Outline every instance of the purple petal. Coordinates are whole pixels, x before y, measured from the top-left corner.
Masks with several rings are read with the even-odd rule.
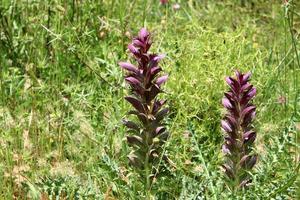
[[[239,82],[231,77],[226,77],[226,79],[225,79],[227,83],[230,87],[234,93],[239,93],[239,88],[240,90],[239,86],[240,88]]]
[[[249,106],[245,108],[244,108],[241,115],[244,116],[248,115],[249,116],[250,115],[251,117],[251,114],[255,111],[256,107],[254,106]]]
[[[222,167],[223,168],[225,173],[228,177],[232,179],[233,177],[234,179],[234,174],[232,169],[229,165],[225,164],[223,164]]]
[[[255,118],[256,114],[256,111],[255,111],[251,113],[251,117],[252,119]]]
[[[244,144],[248,143],[246,144],[252,144],[254,141],[256,137],[256,132],[254,131],[246,131],[248,132],[244,133],[243,138]]]
[[[244,155],[240,161],[240,163],[241,167],[242,167],[246,169],[250,169],[256,164],[257,160],[257,156],[255,155],[256,156],[245,155],[245,157]]]
[[[241,82],[242,82],[243,75],[237,70],[236,69],[235,73],[238,81]]]
[[[139,53],[137,48],[136,47],[135,48],[133,44],[129,44],[128,46],[128,50],[129,49],[131,53],[135,55]]]
[[[160,0],[160,2],[163,6],[164,5],[168,3],[168,0]]]
[[[254,111],[248,114],[249,115],[244,116],[243,121],[241,125],[244,129],[246,129],[254,118],[255,118],[255,113],[257,112]]]
[[[222,100],[222,103],[225,108],[230,109],[232,108],[232,104],[230,102],[228,98],[224,97]]]
[[[166,103],[166,100],[159,100],[161,101],[156,101],[154,102],[153,111],[152,113],[154,114],[158,113],[156,112],[159,111],[162,106]]]
[[[162,76],[158,78],[157,77],[156,84],[159,86],[165,82],[167,81],[168,77],[168,75],[163,75],[165,76]]]
[[[245,83],[241,88],[242,93],[244,91],[246,91],[252,88],[254,86],[248,83]]]
[[[134,45],[139,47],[143,47],[144,45],[145,44],[138,39],[134,39],[133,42]]]
[[[146,82],[152,82],[156,75],[161,71],[163,70],[159,67],[157,66],[154,67],[150,67],[151,69],[147,71],[146,78]]]
[[[228,85],[233,85],[233,79],[230,77],[226,77],[225,79]]]
[[[157,67],[159,61],[165,57],[165,56],[164,54],[156,55],[154,54],[150,56],[149,68],[153,68]]]
[[[232,115],[228,114],[229,115],[225,115],[227,116],[225,117],[227,122],[229,125],[229,126],[233,128],[236,127],[237,123],[237,121]]]
[[[162,71],[161,67],[155,67],[151,68],[151,72],[150,70],[151,75],[153,75],[153,76],[160,72],[161,71]]]
[[[221,121],[221,126],[224,131],[230,133],[228,132],[232,132],[232,129],[228,123],[229,122],[227,122],[224,120]]]
[[[243,75],[243,79],[242,82],[245,83],[250,80],[248,79],[251,77],[251,73],[249,72]]]
[[[158,127],[158,129],[157,127],[155,131],[156,135],[156,136],[162,134],[164,131],[165,133],[166,128],[164,127]]]
[[[243,129],[244,128],[248,127],[248,126],[253,119],[255,118],[255,113],[257,112],[253,111],[244,116],[242,124]]]
[[[148,51],[152,44],[152,40],[151,42],[150,37],[147,37],[146,42],[145,40],[145,44],[146,48],[145,46],[145,51]]]
[[[257,91],[256,88],[253,88],[248,92],[247,97],[250,99],[255,96]]]
[[[232,92],[225,92],[224,94],[229,100],[234,101],[235,101],[235,97]]]
[[[138,73],[138,71],[137,67],[130,63],[126,62],[119,62],[119,64],[122,68],[127,70],[131,72]]]
[[[139,86],[141,84],[139,80],[131,76],[124,79],[132,85],[137,86]]]
[[[226,156],[226,154],[231,155],[231,153],[227,145],[225,144],[223,145],[222,146],[222,151]]]
[[[249,103],[249,102],[256,94],[256,88],[252,87],[249,91],[248,90],[242,98],[240,102],[242,104],[240,105],[245,105]]]
[[[137,99],[133,97],[128,96],[124,98],[128,101],[128,102],[132,104],[133,107],[141,113],[145,113],[145,110],[143,104]]]
[[[157,95],[157,94],[161,92],[160,88],[158,86],[154,85],[153,85],[148,93],[147,101],[152,101]]]
[[[164,58],[165,58],[165,54],[161,54],[156,56],[152,59],[157,62],[158,62]]]
[[[149,32],[145,29],[147,28],[142,28],[139,32],[139,34],[138,35],[141,40],[145,41],[145,39],[149,36]]]

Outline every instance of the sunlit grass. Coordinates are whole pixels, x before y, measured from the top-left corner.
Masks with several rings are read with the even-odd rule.
[[[127,93],[122,72],[117,65],[118,61],[128,58],[126,46],[144,23],[154,35],[155,41],[152,51],[168,54],[162,65],[170,76],[165,88],[164,98],[169,99],[170,114],[167,122],[171,135],[165,149],[170,161],[159,166],[160,175],[152,185],[152,195],[159,199],[234,199],[242,198],[253,199],[287,198],[296,199],[299,183],[297,164],[299,163],[299,75],[299,45],[298,34],[300,20],[299,15],[299,3],[294,0],[295,6],[284,6],[281,1],[263,2],[254,0],[241,6],[241,1],[180,1],[180,10],[172,9],[173,0],[166,6],[161,6],[158,1],[148,1],[145,9],[145,1],[101,1],[97,2],[79,1],[62,2],[58,0],[40,1],[6,1],[0,5],[0,84],[1,88],[0,117],[0,199],[26,199],[26,195],[36,200],[43,196],[51,199],[56,196],[73,198],[77,195],[87,199],[143,199],[142,184],[128,165],[127,155],[129,150],[124,139],[125,129],[120,122],[129,106],[123,98]],[[237,67],[243,72],[252,71],[252,81],[257,88],[257,114],[255,125],[257,133],[256,152],[260,155],[257,166],[254,170],[252,186],[246,191],[233,197],[225,187],[220,168],[223,158],[220,150],[224,139],[219,125],[223,114],[221,99],[226,86],[224,78],[232,73]]]

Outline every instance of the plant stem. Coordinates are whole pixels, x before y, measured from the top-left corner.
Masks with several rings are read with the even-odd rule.
[[[145,188],[146,192],[146,199],[150,199],[150,179],[149,175],[150,177],[149,162],[149,157],[147,152],[145,163],[146,179],[146,184]]]
[[[146,152],[145,161],[145,174],[146,178],[145,176],[146,181],[145,179],[146,184],[145,185],[146,199],[149,200],[150,200],[150,175],[149,160],[149,154],[150,150],[149,145]],[[148,142],[148,137],[149,137],[147,133],[146,137],[147,137],[146,141]]]

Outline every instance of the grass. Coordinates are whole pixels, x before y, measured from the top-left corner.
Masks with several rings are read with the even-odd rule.
[[[123,79],[123,73],[117,65],[119,60],[127,59],[126,45],[130,42],[130,38],[144,25],[153,33],[155,43],[152,51],[168,54],[162,65],[170,75],[164,95],[171,110],[167,123],[171,136],[165,147],[165,152],[171,161],[158,166],[160,173],[151,186],[152,196],[158,199],[300,199],[299,160],[300,103],[299,90],[299,53],[300,3],[292,0],[288,6],[278,1],[265,2],[257,0],[247,1],[243,6],[239,0],[211,1],[180,1],[180,10],[172,10],[172,1],[166,6],[161,6],[158,1],[127,0],[75,1],[64,2],[59,0],[37,1],[3,0],[0,6],[0,82],[1,90],[0,115],[0,199],[115,199],[143,199],[145,193],[139,180],[128,164],[127,155],[130,151],[124,139],[127,130],[120,123],[129,106],[123,98],[128,91]],[[259,161],[253,173],[253,182],[249,189],[233,195],[225,188],[220,167],[223,158],[220,149],[223,139],[219,124],[223,111],[220,101],[226,88],[224,76],[231,75],[236,68],[253,73],[252,83],[259,89],[255,100],[258,110],[255,125],[258,135],[256,145]]]

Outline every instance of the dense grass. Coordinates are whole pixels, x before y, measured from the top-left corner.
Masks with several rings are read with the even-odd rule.
[[[122,99],[128,90],[117,62],[128,58],[126,46],[141,27],[146,26],[153,34],[155,43],[152,51],[168,54],[162,65],[170,75],[164,96],[168,101],[171,112],[167,121],[171,136],[165,147],[165,152],[170,159],[169,163],[163,162],[158,167],[160,172],[152,186],[152,195],[157,199],[300,199],[299,165],[300,99],[299,92],[300,60],[299,56],[300,4],[296,0],[287,5],[275,0],[266,2],[258,0],[246,1],[231,0],[217,1],[180,1],[180,10],[172,9],[173,0],[166,6],[161,6],[158,1],[129,0],[73,1],[68,2],[57,0],[40,1],[2,0],[0,6],[0,82],[1,90],[0,115],[0,199],[96,199],[143,199],[145,192],[138,178],[128,165],[127,156],[130,151],[124,139],[126,131],[120,122],[130,106]],[[256,151],[259,155],[259,161],[253,173],[253,183],[247,190],[233,195],[225,187],[220,168],[223,159],[220,149],[224,139],[220,127],[223,110],[220,102],[226,87],[224,77],[232,74],[236,68],[253,73],[252,83],[257,86],[258,94],[255,100],[258,109],[255,124],[258,135]]]

